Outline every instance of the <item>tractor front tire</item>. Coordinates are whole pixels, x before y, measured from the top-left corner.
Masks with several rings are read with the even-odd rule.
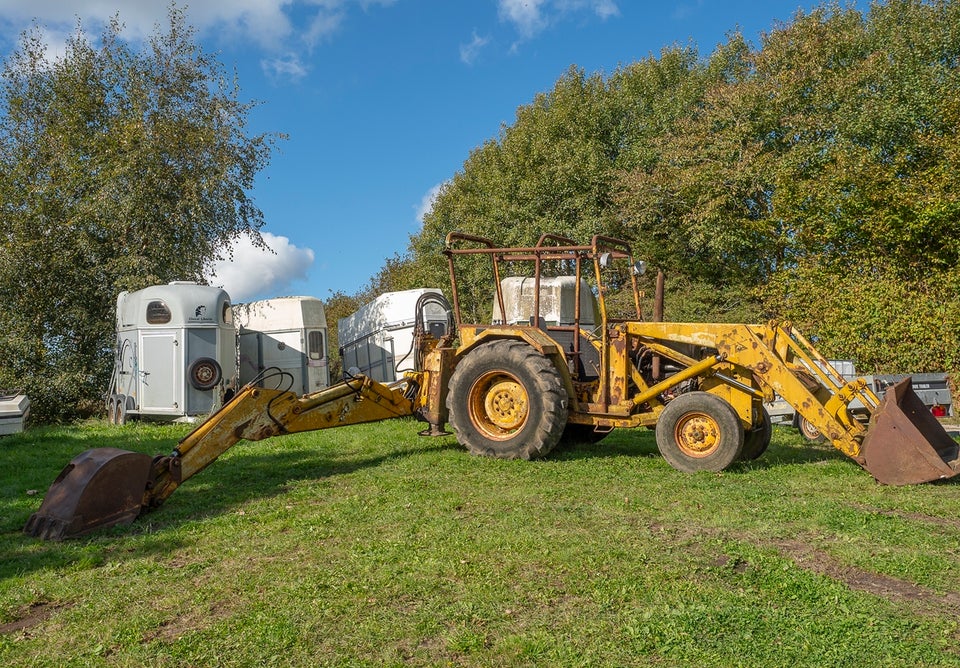
[[[667,404],[659,417],[656,427],[656,437],[658,448],[666,461],[675,469],[689,473],[700,471],[722,471],[736,461],[741,454],[744,442],[744,430],[737,413],[730,404],[718,396],[706,392],[696,391],[680,395]]]
[[[745,432],[744,437],[744,443],[740,457],[744,461],[750,461],[759,458],[768,448],[772,438],[772,422],[769,414],[765,407],[760,406],[760,414],[758,419],[756,408],[754,410],[754,422],[751,429]]]
[[[549,359],[524,342],[512,340],[501,340],[484,344],[470,352],[457,365],[450,380],[447,401],[450,425],[458,441],[473,454],[492,457],[529,460],[546,456],[558,442],[566,424],[568,413],[568,398],[559,372]]]

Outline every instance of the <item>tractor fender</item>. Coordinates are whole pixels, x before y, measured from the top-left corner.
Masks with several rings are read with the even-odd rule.
[[[461,360],[473,350],[480,346],[492,341],[503,340],[519,340],[528,344],[551,361],[558,371],[565,387],[570,403],[571,409],[575,410],[577,402],[570,373],[562,347],[555,340],[539,328],[524,326],[488,328],[480,330],[456,351],[455,362]]]

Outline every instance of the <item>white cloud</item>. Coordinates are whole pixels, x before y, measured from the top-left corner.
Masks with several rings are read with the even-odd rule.
[[[468,65],[473,64],[479,53],[489,42],[489,38],[482,38],[474,32],[472,36],[472,40],[467,44],[460,45],[460,57],[461,61]]]
[[[615,0],[499,0],[498,11],[501,20],[512,24],[523,38],[531,38],[555,22],[573,13],[590,12],[604,20],[611,17],[618,16],[620,12]]]
[[[306,279],[315,258],[313,250],[296,246],[286,237],[264,232],[261,236],[273,253],[255,246],[247,236],[240,237],[233,245],[233,259],[215,262],[212,273],[206,277],[211,285],[222,287],[229,293],[234,303],[246,302],[256,298],[280,297],[293,281]]]
[[[74,0],[66,4],[63,0],[0,0],[0,14],[8,25],[18,23],[24,25],[35,19],[41,24],[55,26],[75,25],[78,18],[85,24],[91,23],[102,24],[117,14],[129,38],[138,39],[152,33],[157,25],[165,25],[169,4],[155,0],[127,0],[121,3],[99,0]],[[229,4],[218,0],[191,0],[179,3],[193,25],[202,31],[210,28],[227,29],[242,29],[248,36],[262,42],[264,37],[281,35],[290,31],[290,25],[284,12],[285,0],[232,0]]]
[[[275,82],[284,81],[289,81],[296,82],[301,80],[308,74],[309,69],[303,62],[298,54],[290,53],[285,55],[274,58],[266,58],[261,60],[261,68],[267,77]]]
[[[512,23],[521,34],[526,37],[532,36],[544,28],[547,22],[540,9],[545,4],[545,0],[499,0],[499,13],[502,20]]]
[[[186,14],[188,23],[196,28],[202,37],[214,36],[228,42],[251,43],[269,53],[278,54],[279,62],[288,64],[287,68],[274,68],[275,74],[290,74],[295,78],[303,75],[304,70],[289,67],[291,61],[284,54],[299,48],[305,53],[338,29],[344,21],[351,5],[367,12],[372,6],[389,6],[395,0],[229,0],[177,0],[177,4]],[[0,31],[9,42],[36,20],[50,35],[65,35],[75,29],[79,18],[87,32],[97,34],[104,23],[118,14],[126,38],[139,41],[167,24],[168,2],[154,0],[71,0],[0,0]],[[51,45],[64,42],[60,39],[51,41]]]
[[[593,13],[602,19],[606,19],[615,16],[619,16],[620,12],[615,0],[555,0],[555,4],[557,8],[561,13],[566,14],[582,11],[588,11]]]
[[[619,16],[620,14],[617,4],[611,0],[597,0],[592,3],[593,11],[602,19]]]
[[[326,11],[319,11],[313,18],[310,23],[305,35],[305,40],[309,47],[311,48],[327,39],[339,29],[343,22],[345,17],[345,13],[340,7],[333,7]]]
[[[431,212],[437,198],[442,190],[447,185],[447,181],[434,186],[425,194],[420,203],[416,208],[417,212],[417,220],[422,227],[425,216]]]

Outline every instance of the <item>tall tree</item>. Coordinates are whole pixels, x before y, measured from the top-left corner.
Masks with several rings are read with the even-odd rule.
[[[960,2],[956,0],[876,0],[866,13],[833,1],[771,28],[756,48],[734,32],[705,59],[692,48],[675,47],[618,69],[609,78],[571,68],[552,88],[518,109],[515,122],[474,151],[440,194],[421,231],[412,237],[407,254],[388,262],[373,285],[446,285],[446,264],[441,253],[445,235],[453,229],[488,236],[501,245],[530,243],[543,231],[585,239],[596,232],[626,237],[640,257],[668,272],[667,318],[678,320],[751,320],[772,317],[794,319],[829,354],[855,357],[864,369],[887,371],[958,370],[956,347],[960,332],[960,190]],[[462,292],[489,303],[486,272],[465,271]]]
[[[690,95],[691,72],[696,66],[696,53],[687,48],[666,49],[659,60],[652,58],[620,70],[606,80],[600,73],[588,76],[578,68],[568,70],[547,93],[538,94],[531,103],[518,108],[514,125],[502,128],[499,137],[474,150],[460,170],[441,192],[420,233],[412,238],[407,260],[425,269],[421,272],[410,272],[410,276],[428,276],[433,285],[446,286],[446,264],[441,253],[445,236],[452,229],[485,236],[502,245],[532,245],[544,231],[587,242],[593,234],[620,235],[624,233],[620,212],[613,204],[619,170],[646,160],[649,140]],[[460,289],[466,303],[478,304],[477,310],[464,317],[480,320],[486,317],[490,298],[489,272],[482,263],[463,262]]]
[[[672,100],[672,106],[658,108],[643,104],[644,120],[657,130],[631,137],[634,147],[642,147],[643,159],[621,172],[616,198],[617,213],[624,222],[625,233],[651,265],[664,269],[670,278],[666,315],[672,319],[753,319],[758,311],[756,300],[751,298],[751,287],[769,273],[775,250],[768,241],[766,223],[769,201],[760,144],[753,139],[762,120],[743,113],[744,101],[735,87],[749,69],[750,48],[738,33],[733,35],[705,61],[672,62],[663,56],[655,68],[660,71],[673,67],[672,85],[655,92]],[[637,84],[630,82],[626,90],[634,90]]]
[[[200,48],[181,11],[171,7],[167,29],[155,33],[138,52],[122,39],[122,25],[114,18],[93,43],[79,29],[68,42],[64,57],[52,62],[36,28],[23,34],[17,50],[3,64],[0,106],[0,386],[26,388],[33,399],[35,413],[42,419],[65,418],[93,410],[104,390],[112,365],[113,309],[118,292],[176,280],[202,280],[203,274],[238,235],[249,234],[258,242],[262,216],[249,194],[256,174],[268,162],[276,135],[246,135],[246,118],[253,104],[240,101],[238,83],[226,77],[221,63]]]
[[[820,9],[770,34],[757,55],[753,84],[763,91],[781,122],[778,132],[781,154],[776,167],[775,214],[791,230],[794,264],[785,266],[765,290],[770,313],[789,316],[817,335],[831,354],[855,357],[864,369],[907,372],[958,370],[956,346],[960,336],[960,296],[955,289],[960,279],[960,172],[957,168],[960,155],[960,4],[954,0],[892,0],[873,4],[866,16],[849,9]]]

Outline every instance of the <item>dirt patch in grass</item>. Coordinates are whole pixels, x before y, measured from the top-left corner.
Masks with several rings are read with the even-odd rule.
[[[145,634],[142,638],[142,643],[146,644],[155,641],[159,641],[163,643],[172,643],[189,633],[206,628],[219,620],[231,616],[233,607],[229,601],[218,601],[207,607],[190,612],[184,616],[163,622],[156,628]]]
[[[960,519],[948,518],[932,516],[927,514],[914,512],[907,512],[896,510],[886,510],[859,504],[851,504],[852,508],[876,515],[888,517],[893,517],[926,523],[931,525],[943,527],[960,528]]]
[[[59,610],[69,607],[69,604],[60,604],[48,602],[35,602],[21,609],[14,620],[0,625],[0,634],[10,634],[23,631],[26,632],[48,619]]]
[[[850,565],[842,564],[825,552],[807,543],[797,540],[785,540],[774,543],[778,550],[785,556],[791,559],[801,568],[825,576],[843,583],[852,590],[866,592],[896,603],[905,603],[917,609],[920,613],[955,616],[960,615],[960,595],[955,592],[938,593],[915,584],[892,577],[875,573]]]

